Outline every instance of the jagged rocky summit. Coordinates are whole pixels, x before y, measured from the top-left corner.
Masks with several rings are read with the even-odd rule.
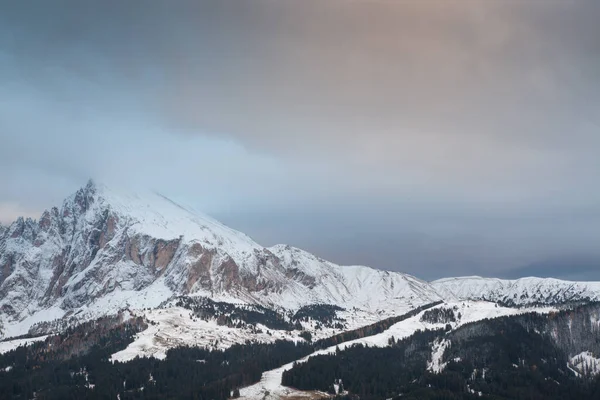
[[[21,333],[36,322],[73,316],[90,317],[116,312],[120,309],[154,307],[174,296],[183,295],[200,295],[223,301],[260,304],[265,306],[292,309],[308,304],[323,303],[376,311],[410,303],[417,305],[442,298],[429,283],[402,273],[383,271],[361,266],[338,266],[299,249],[284,245],[265,248],[246,236],[191,208],[178,204],[159,194],[153,193],[142,194],[121,192],[91,181],[87,185],[66,199],[60,208],[55,207],[44,212],[38,221],[21,218],[0,231],[0,320],[6,326],[15,326],[12,333]]]

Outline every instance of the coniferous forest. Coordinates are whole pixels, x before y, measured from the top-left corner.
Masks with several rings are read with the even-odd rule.
[[[166,359],[140,358],[124,363],[108,361],[111,354],[125,347],[127,342],[133,339],[129,332],[114,330],[105,337],[102,343],[95,344],[84,354],[63,360],[59,357],[45,357],[37,352],[44,348],[45,343],[41,342],[28,347],[21,347],[0,356],[0,368],[9,370],[2,373],[0,381],[0,399],[7,399],[116,399],[118,394],[121,399],[228,399],[235,390],[258,381],[263,371],[274,368],[302,357],[313,350],[312,345],[282,341],[271,344],[248,343],[244,345],[236,345],[224,351],[193,348],[180,348],[169,350]]]
[[[584,350],[597,354],[600,350],[600,330],[590,312],[598,310],[599,305],[593,304],[546,315],[534,313],[475,322],[453,330],[420,331],[402,340],[391,338],[387,348],[371,348],[358,345],[331,354],[312,357],[307,362],[298,364],[283,374],[283,385],[303,390],[318,390],[333,394],[342,392],[340,398],[368,400],[393,398],[398,399],[600,399],[600,378],[592,375],[577,377],[568,366],[570,357]],[[140,358],[124,363],[109,361],[110,355],[124,348],[134,339],[134,335],[147,327],[143,319],[118,316],[98,319],[33,344],[0,355],[0,399],[116,399],[193,399],[224,399],[235,397],[240,388],[258,382],[263,372],[301,358],[321,348],[381,332],[392,322],[387,320],[326,340],[297,343],[282,341],[269,344],[249,343],[234,346],[226,350],[213,350],[183,347],[169,350],[165,359]],[[452,310],[440,308],[433,312],[426,311],[422,317],[442,323],[454,319]],[[443,341],[446,345],[438,363],[445,365],[438,374],[431,369],[432,348]],[[415,315],[414,311],[396,319],[400,320]]]
[[[121,317],[106,317],[72,328],[59,335],[50,336],[43,342],[39,342],[0,355],[0,371],[4,370],[0,384],[0,399],[67,399],[71,398],[114,399],[118,393],[121,399],[227,399],[241,387],[258,382],[263,372],[303,357],[317,350],[348,340],[367,336],[384,331],[392,324],[414,315],[439,303],[433,303],[403,315],[382,321],[326,339],[295,343],[288,341],[280,341],[270,344],[250,342],[242,345],[236,345],[224,351],[195,348],[179,348],[168,350],[166,359],[140,358],[124,363],[109,361],[110,355],[123,349],[134,340],[134,335],[148,326],[140,317],[123,322]],[[199,305],[192,305],[199,311],[218,312],[212,302],[206,302]],[[303,310],[304,315],[322,314],[324,307]],[[250,318],[261,318],[258,314],[247,313]]]
[[[581,347],[591,349],[596,355],[600,349],[599,327],[585,326],[590,323],[588,309],[599,305],[592,305],[548,315],[530,314],[479,321],[449,332],[443,330],[419,332],[403,341],[392,340],[388,348],[370,348],[359,345],[332,354],[313,357],[283,374],[283,384],[303,390],[319,390],[333,393],[333,382],[342,382],[344,390],[348,392],[347,398],[358,398],[365,400],[396,398],[401,399],[473,399],[477,398],[498,399],[600,399],[600,376],[577,377],[568,367],[569,354],[578,353]],[[443,354],[444,370],[438,374],[428,370],[433,344],[443,339],[450,343]],[[450,317],[442,312],[436,312],[427,318]]]

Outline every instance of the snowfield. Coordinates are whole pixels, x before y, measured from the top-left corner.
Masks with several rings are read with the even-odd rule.
[[[578,376],[582,375],[589,376],[594,376],[600,374],[600,357],[596,357],[590,352],[586,351],[574,356],[570,360],[569,364],[569,368]]]
[[[161,359],[165,358],[168,349],[180,346],[191,346],[215,349],[225,349],[237,344],[243,344],[248,341],[271,343],[277,340],[304,341],[299,335],[302,331],[288,331],[271,329],[259,324],[255,327],[261,332],[255,332],[249,328],[232,328],[222,325],[218,325],[215,319],[203,320],[195,317],[190,310],[180,307],[170,307],[157,309],[132,311],[134,315],[143,316],[149,323],[149,327],[136,335],[136,340],[125,349],[113,355],[110,360],[124,362],[137,357],[153,357]],[[415,308],[409,304],[394,313],[374,313],[364,310],[349,310],[337,312],[340,317],[346,320],[344,329],[338,329],[322,327],[316,330],[314,321],[302,322],[303,327],[312,334],[313,340],[327,338],[342,332],[352,330],[369,325],[391,316],[401,315]]]
[[[30,345],[36,342],[43,341],[49,336],[46,335],[34,338],[18,339],[5,341],[0,343],[0,355],[13,350],[21,346],[26,346]]]
[[[278,340],[303,341],[298,335],[298,331],[284,331],[270,329],[259,324],[257,327],[262,333],[255,333],[246,328],[232,328],[218,324],[215,320],[203,320],[195,318],[190,310],[178,307],[152,310],[140,313],[151,323],[149,327],[136,335],[136,339],[125,349],[112,355],[110,360],[124,362],[139,357],[152,357],[164,360],[168,349],[181,346],[201,347],[211,349],[226,349],[235,344],[242,344],[250,340],[268,343]]]

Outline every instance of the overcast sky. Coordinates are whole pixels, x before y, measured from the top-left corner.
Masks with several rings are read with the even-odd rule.
[[[582,279],[600,279],[600,45],[600,2],[592,0],[353,1],[349,0],[195,1],[68,1],[18,2],[0,0],[0,221],[7,224],[19,215],[38,217],[44,209],[57,204],[92,177],[109,185],[147,187],[194,205],[266,245],[289,242],[333,261],[408,272],[426,279],[455,275],[516,276],[530,274]]]

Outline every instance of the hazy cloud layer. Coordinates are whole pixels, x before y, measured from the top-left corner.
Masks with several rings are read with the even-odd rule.
[[[452,274],[501,274],[515,267],[570,254],[596,254],[600,235],[600,41],[600,4],[596,1],[533,1],[489,0],[437,1],[181,1],[174,2],[54,1],[35,6],[0,1],[0,205],[0,221],[7,222],[18,213],[31,214],[57,202],[91,176],[118,185],[149,186],[193,203],[268,244],[280,241],[300,245],[336,261],[405,270],[427,278]]]

